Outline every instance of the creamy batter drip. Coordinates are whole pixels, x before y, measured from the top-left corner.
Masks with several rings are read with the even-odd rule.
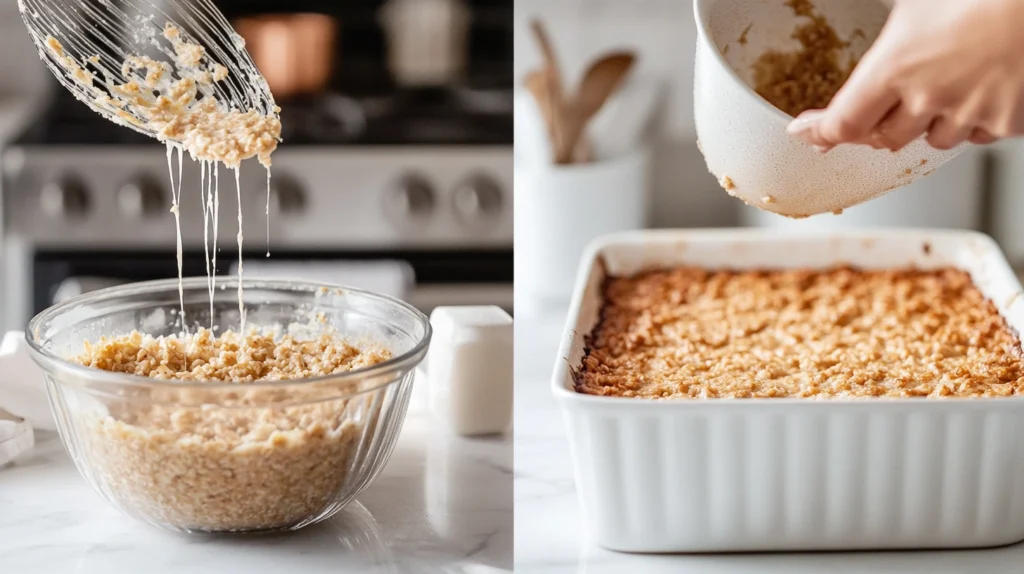
[[[271,172],[268,167],[266,171],[267,178],[266,183],[267,187],[266,204],[266,230],[267,248],[266,257],[270,258],[270,210],[271,176]]]
[[[174,216],[176,231],[176,255],[178,275],[178,288],[180,303],[180,320],[183,331],[187,333],[187,327],[183,296],[183,258],[182,239],[180,221],[180,201],[183,155],[181,147],[167,143],[167,156],[169,172],[171,182],[172,202],[171,212]],[[172,154],[176,148],[178,152],[178,178],[176,186],[173,175]]]
[[[214,188],[213,201],[213,251],[211,259],[212,274],[211,277],[211,299],[216,287],[217,258],[218,246],[219,214],[219,165],[215,162],[213,164],[213,184]]]
[[[243,269],[243,219],[240,182],[240,176],[238,168],[233,168],[235,175],[237,199],[238,203],[238,231],[237,238],[239,259],[238,264],[238,274],[239,278],[238,289],[238,293],[240,320],[240,332],[244,337],[245,333],[245,313],[243,295],[243,288],[241,280]]]
[[[206,269],[208,289],[210,300],[210,329],[213,330],[214,324],[214,307],[213,302],[214,296],[210,264],[209,239],[210,212],[212,207],[212,191],[211,187],[212,181],[212,177],[207,177],[207,165],[212,163],[204,160],[200,162],[201,172],[200,189],[204,223],[204,257]]]

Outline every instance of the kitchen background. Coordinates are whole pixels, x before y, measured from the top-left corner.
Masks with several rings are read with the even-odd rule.
[[[540,68],[543,59],[530,24],[533,18],[541,18],[556,49],[568,83],[575,84],[591,61],[613,49],[633,49],[638,57],[636,68],[623,88],[661,83],[663,107],[652,120],[648,224],[655,227],[696,227],[762,225],[782,227],[912,225],[981,229],[993,233],[1017,268],[1024,269],[1024,232],[1017,223],[1024,217],[1024,149],[1016,141],[968,151],[921,181],[837,216],[823,215],[796,222],[748,208],[727,194],[708,172],[697,145],[693,117],[693,69],[696,35],[691,0],[516,0],[515,47],[515,77],[518,88],[527,74]],[[795,572],[805,566],[771,562],[789,558],[763,555],[733,557],[619,554],[596,547],[585,532],[586,516],[580,506],[564,414],[552,393],[552,370],[565,360],[557,351],[565,336],[565,320],[576,263],[561,247],[574,236],[594,229],[581,222],[597,219],[608,228],[636,222],[629,216],[616,216],[629,211],[627,195],[604,185],[620,160],[613,158],[606,170],[588,178],[583,167],[559,170],[564,177],[538,195],[520,182],[547,185],[556,179],[531,166],[540,156],[524,148],[518,134],[544,133],[517,112],[516,171],[516,440],[516,570],[526,572],[670,572],[688,571],[743,572]],[[810,557],[806,571],[836,570],[863,571],[968,571],[968,561],[986,561],[988,571],[1012,571],[1021,550],[1000,549],[991,553],[936,554],[932,565],[920,553],[908,556],[859,554],[846,563],[832,555]],[[561,218],[544,218],[545,208],[564,208]],[[574,201],[562,203],[549,198],[574,193]],[[516,98],[533,102],[522,88]],[[573,180],[586,182],[572,189]]]
[[[362,286],[408,299],[426,312],[441,304],[496,304],[512,310],[512,0],[430,0],[288,1],[214,0],[238,28],[282,108],[283,143],[274,157],[270,227],[270,259],[266,258],[265,174],[260,166],[244,165],[241,173],[247,274],[297,276]],[[5,329],[22,328],[32,314],[63,298],[111,284],[175,276],[174,229],[164,146],[103,120],[60,88],[39,60],[18,15],[16,0],[0,0],[0,140],[4,145],[0,188],[3,198],[2,301],[0,316]],[[185,161],[182,213],[186,276],[204,274],[198,164]],[[234,185],[227,184],[221,221],[219,273],[228,274],[236,263]]]
[[[213,0],[239,27],[282,108],[284,142],[274,155],[269,260],[266,252],[266,177],[260,165],[243,165],[241,179],[247,275],[292,275],[356,285],[404,298],[428,313],[438,305],[496,304],[512,311],[512,0]],[[372,486],[329,522],[277,540],[192,541],[141,528],[92,496],[53,432],[37,429],[34,448],[8,467],[0,460],[0,554],[1,570],[103,572],[226,571],[509,572],[512,564],[512,441],[510,433],[465,438],[435,412],[430,380],[420,370],[395,452]],[[0,320],[3,330],[23,330],[30,316],[57,300],[116,283],[176,276],[175,233],[165,146],[109,123],[63,92],[40,61],[18,14],[17,0],[0,0]],[[186,275],[204,275],[198,165],[185,159],[181,209]],[[235,186],[222,168],[219,274],[229,274],[237,260]],[[7,363],[0,385],[0,406],[21,414],[19,395],[41,398],[34,371]]]
[[[629,82],[660,85],[661,105],[653,118],[650,195],[647,224],[654,227],[698,227],[754,225],[782,228],[857,226],[927,226],[981,229],[996,236],[1015,265],[1024,267],[1024,233],[1016,223],[1024,213],[1024,186],[1021,182],[1021,145],[1011,141],[987,148],[970,150],[918,183],[836,216],[826,215],[795,222],[748,207],[727,195],[709,173],[697,148],[693,117],[693,63],[696,35],[691,2],[675,0],[516,0],[515,47],[515,76],[518,87],[527,73],[542,66],[542,56],[529,25],[533,18],[541,19],[553,41],[568,84],[574,83],[594,58],[615,49],[633,49],[639,59]],[[602,206],[592,203],[580,207],[580,214],[596,213]],[[524,155],[517,144],[517,161]]]

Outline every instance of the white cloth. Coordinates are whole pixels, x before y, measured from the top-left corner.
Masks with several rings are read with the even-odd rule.
[[[34,435],[33,430],[26,420],[0,409],[0,468],[34,446]]]
[[[25,419],[34,428],[48,430],[57,430],[49,407],[42,370],[29,355],[24,333],[13,331],[6,334],[0,346],[0,408]]]

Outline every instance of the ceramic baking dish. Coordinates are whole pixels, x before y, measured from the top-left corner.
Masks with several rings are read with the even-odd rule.
[[[1016,331],[1024,328],[1024,303],[1020,284],[995,243],[985,235],[971,232],[919,230],[857,231],[834,234],[783,234],[754,230],[636,231],[607,237],[591,245],[583,260],[553,380],[553,390],[564,412],[585,526],[596,543],[608,549],[633,552],[685,552],[975,547],[1001,545],[1024,539],[1024,398],[950,399],[764,399],[663,401],[582,395],[573,390],[573,370],[581,364],[585,336],[593,330],[601,307],[601,286],[606,276],[629,275],[644,269],[688,265],[712,268],[823,268],[843,263],[870,269],[953,266],[966,270]]]

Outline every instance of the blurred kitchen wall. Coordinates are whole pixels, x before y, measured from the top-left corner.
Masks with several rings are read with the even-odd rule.
[[[27,35],[18,12],[17,0],[0,0],[0,98],[14,96],[29,96],[43,93],[46,88],[46,69],[40,65],[35,49]]]

